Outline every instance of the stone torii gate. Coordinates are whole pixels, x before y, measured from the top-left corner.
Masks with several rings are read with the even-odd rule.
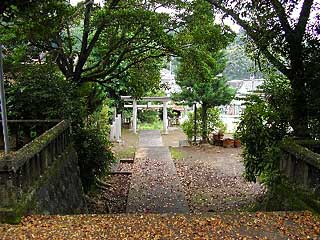
[[[131,105],[125,105],[125,107],[132,107],[133,109],[133,121],[132,128],[134,133],[137,133],[137,112],[138,108],[157,108],[162,107],[163,109],[163,132],[164,134],[168,134],[168,114],[167,110],[168,106],[168,102],[171,101],[171,97],[143,97],[139,100],[135,99],[130,96],[121,96],[121,99],[127,102],[133,102],[133,104]],[[162,102],[162,105],[152,105],[146,104],[148,105],[138,105],[137,103],[138,101],[157,102]]]

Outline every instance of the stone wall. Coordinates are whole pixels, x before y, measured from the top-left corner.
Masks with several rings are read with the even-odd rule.
[[[285,154],[283,158],[280,162],[280,168],[290,180],[298,184],[302,185],[306,187],[314,193],[320,196],[320,154],[316,153],[311,145],[306,146],[304,142],[291,141],[289,140],[283,144],[282,148]],[[315,146],[319,146],[318,142]]]
[[[28,213],[37,214],[69,214],[86,212],[86,206],[84,198],[84,195],[80,178],[77,155],[73,147],[71,145],[49,170],[35,186],[33,186],[33,190],[34,194],[31,206],[27,211]]]
[[[82,213],[86,212],[86,207],[83,190],[80,178],[77,155],[71,140],[70,123],[62,120],[61,122],[15,152],[11,152],[0,159],[0,222],[19,222],[22,215],[29,214],[63,214]]]

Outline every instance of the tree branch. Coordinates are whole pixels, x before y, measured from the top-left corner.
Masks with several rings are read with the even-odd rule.
[[[75,69],[74,76],[74,81],[79,82],[82,70],[82,69],[87,59],[87,50],[88,40],[90,29],[90,22],[91,10],[93,5],[93,1],[91,0],[86,0],[84,6],[85,4],[84,22],[82,38],[81,49],[78,62]]]
[[[288,21],[288,17],[283,6],[282,5],[278,0],[270,0],[271,3],[280,21],[281,26],[284,31],[286,39],[287,39],[288,43],[291,43],[293,39],[292,38],[293,30],[290,25]]]
[[[259,44],[263,38],[256,33],[253,28],[248,22],[242,19],[241,19],[240,15],[235,12],[231,9],[227,8],[223,6],[221,1],[211,0],[209,0],[212,4],[215,7],[226,13],[227,15],[232,17],[247,33],[250,37],[251,38],[252,38],[256,45],[266,57],[275,67],[285,75],[289,75],[289,69],[278,59],[268,50],[266,44]],[[268,43],[269,40],[264,41]]]
[[[294,30],[298,42],[301,43],[306,30],[307,23],[310,16],[311,10],[314,0],[304,0],[302,8],[300,14],[298,22]]]

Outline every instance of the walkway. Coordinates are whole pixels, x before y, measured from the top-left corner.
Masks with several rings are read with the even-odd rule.
[[[188,206],[177,175],[175,167],[170,154],[169,148],[162,145],[162,139],[159,131],[153,130],[140,131],[139,147],[136,153],[136,158],[134,163],[132,179],[128,197],[127,212],[130,213],[144,212],[153,213],[186,213],[189,211]]]

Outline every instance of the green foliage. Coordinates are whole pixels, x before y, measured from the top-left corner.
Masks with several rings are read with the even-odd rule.
[[[176,148],[172,147],[170,147],[170,149],[171,157],[175,160],[181,160],[183,159],[185,154],[183,154],[185,153]]]
[[[220,129],[224,129],[225,128],[224,124],[220,118],[220,112],[218,108],[210,108],[207,113],[208,113],[207,120],[208,126],[207,124],[208,130],[208,137],[211,132],[216,132]],[[190,141],[193,139],[194,135],[194,113],[189,112],[191,113],[188,113],[188,120],[184,121],[181,125],[183,131],[187,136],[188,140]],[[202,126],[201,111],[201,107],[197,112],[197,123],[196,121],[197,129],[197,137],[200,137],[202,133]]]
[[[176,100],[184,101],[190,105],[194,102],[205,104],[211,107],[227,104],[231,101],[234,95],[235,91],[226,84],[225,78],[217,75],[221,74],[225,66],[225,61],[222,52],[215,53],[211,53],[195,49],[191,49],[185,52],[186,54],[181,60],[178,70],[176,79],[177,83],[181,88],[181,92],[175,95]]]
[[[215,24],[210,5],[205,1],[199,0],[192,2],[192,13],[186,19],[187,26],[177,35],[177,42],[183,46],[180,52],[181,61],[177,71],[176,81],[182,90],[174,96],[175,100],[181,101],[190,105],[195,102],[201,104],[202,108],[202,112],[201,116],[202,120],[202,141],[206,143],[208,134],[207,121],[207,110],[212,107],[228,104],[234,98],[235,90],[228,86],[225,78],[221,75],[226,65],[226,60],[221,50],[226,47],[233,38],[232,32],[227,28],[223,28],[219,25]]]
[[[288,106],[291,90],[288,80],[284,77],[276,74],[272,74],[263,85],[262,88],[264,95],[252,95],[247,98],[246,103],[246,107],[237,130],[237,135],[245,149],[243,153],[245,168],[245,177],[250,181],[256,181],[257,177],[263,176],[264,182],[271,184],[278,180],[278,166],[281,155],[281,151],[278,144],[290,133],[289,117],[290,110]]]
[[[87,191],[94,182],[95,177],[105,173],[113,159],[108,138],[109,130],[109,109],[106,101],[98,104],[99,108],[97,107],[97,103],[92,103],[98,95],[93,93],[94,98],[90,97],[90,94],[95,88],[84,88],[79,89],[75,84],[65,80],[57,70],[52,65],[29,65],[15,73],[15,81],[8,82],[6,87],[7,95],[8,110],[10,119],[67,119],[72,121],[73,135],[75,143],[75,147],[78,153],[81,178],[85,190]],[[93,111],[87,107],[95,105],[95,109],[94,113],[89,115],[88,112]]]
[[[256,78],[262,78],[262,74],[257,69],[256,63],[250,58],[246,52],[246,48],[244,40],[241,38],[245,38],[245,34],[240,32],[236,37],[234,42],[232,43],[226,48],[225,53],[227,60],[227,65],[222,74],[229,80],[233,80],[250,79],[251,76],[254,76]]]
[[[153,74],[159,67],[157,61],[166,55],[173,44],[173,37],[167,33],[168,29],[172,28],[174,20],[170,18],[169,14],[156,11],[157,3],[174,8],[180,5],[178,1],[171,2],[161,1],[143,2],[139,0],[129,1],[105,1],[103,6],[95,4],[91,1],[83,1],[74,6],[66,1],[53,1],[49,0],[38,4],[31,4],[27,12],[18,11],[12,23],[10,28],[4,29],[0,38],[4,44],[9,46],[11,52],[14,52],[14,45],[23,47],[27,50],[34,49],[36,53],[46,52],[46,58],[55,62],[65,77],[79,84],[86,82],[99,82],[109,87],[120,82],[125,77],[129,77],[128,85],[126,87],[134,88],[139,94],[142,88],[153,86],[158,74]],[[140,70],[139,79],[143,78],[139,85],[129,80]],[[150,81],[149,86],[145,82]]]
[[[141,111],[138,111],[138,120],[143,123],[151,123],[160,121],[159,114],[159,112],[158,111],[150,110],[145,110]]]
[[[108,139],[108,137],[102,129],[98,127],[93,124],[89,124],[82,128],[76,129],[74,136],[74,141],[75,145],[78,155],[79,160],[80,174],[85,193],[89,191],[91,186],[95,183],[96,177],[100,177],[106,173],[109,168],[110,164],[114,161],[114,157],[111,148],[111,144]]]
[[[139,130],[162,130],[163,128],[163,122],[159,120],[156,121],[151,123],[139,123],[138,126]]]
[[[74,84],[64,79],[54,66],[45,64],[43,65],[28,65],[23,67],[14,73],[14,80],[10,81],[6,81],[6,91],[8,114],[9,119],[67,119],[75,122],[79,122],[85,113],[83,106],[84,99],[78,96],[78,93],[75,89]]]
[[[246,32],[248,41],[251,48],[251,53],[259,62],[267,60],[266,68],[268,69],[271,65],[288,78],[292,91],[292,97],[289,103],[292,109],[290,123],[295,133],[295,136],[301,138],[317,138],[319,129],[320,101],[319,93],[320,45],[320,19],[317,15],[320,8],[320,3],[317,1],[278,1],[232,0],[221,1],[217,0],[206,0],[212,4],[215,10],[219,10],[232,17]],[[316,135],[311,131],[317,131]]]
[[[189,141],[193,141],[192,140],[194,136],[194,123],[193,118],[194,120],[194,115],[191,113],[189,113],[188,116],[188,120],[184,121],[181,125],[181,127],[184,133],[186,134]],[[197,134],[199,131],[199,124],[197,124]]]

